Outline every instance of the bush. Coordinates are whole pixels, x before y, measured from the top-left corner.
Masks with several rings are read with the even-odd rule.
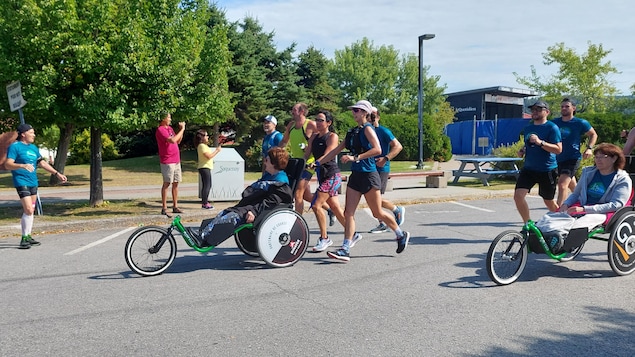
[[[154,134],[155,130],[148,130],[125,134],[117,134],[115,137],[115,146],[117,151],[121,156],[123,158],[129,158],[154,155],[158,153],[158,148],[156,143],[156,139]]]
[[[69,165],[86,164],[90,163],[90,132],[88,129],[84,129],[81,133],[77,134],[71,144],[69,149],[70,153],[67,164]],[[114,143],[107,134],[102,134],[101,138],[102,142],[102,160],[106,161],[118,159],[119,155]]]

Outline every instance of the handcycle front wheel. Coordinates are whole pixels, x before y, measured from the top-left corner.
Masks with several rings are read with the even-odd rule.
[[[143,276],[154,276],[163,273],[173,262],[176,256],[177,249],[175,238],[166,229],[155,226],[147,226],[139,229],[132,233],[126,244],[124,253],[126,262],[130,269]]]
[[[487,271],[490,279],[499,285],[507,285],[516,281],[522,272],[526,264],[528,255],[527,243],[523,245],[525,237],[518,231],[509,230],[499,234],[492,242],[488,251],[487,258]]]

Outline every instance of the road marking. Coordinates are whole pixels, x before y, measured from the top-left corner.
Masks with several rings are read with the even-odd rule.
[[[83,251],[98,245],[106,242],[121,235],[130,231],[138,227],[131,227],[118,232],[106,237],[82,247],[72,251],[64,254],[65,255],[72,255]]]
[[[455,204],[461,206],[468,208],[469,208],[486,212],[490,212],[491,213],[495,212],[495,211],[487,209],[477,207],[469,205],[454,201],[449,201],[449,203]]]

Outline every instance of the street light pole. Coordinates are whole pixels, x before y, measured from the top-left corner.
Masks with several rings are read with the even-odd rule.
[[[418,61],[419,72],[418,91],[418,133],[419,153],[419,157],[417,165],[417,169],[423,169],[424,165],[423,158],[423,75],[422,52],[422,42],[425,40],[429,40],[434,38],[436,34],[425,34],[418,37],[418,48],[419,52]]]

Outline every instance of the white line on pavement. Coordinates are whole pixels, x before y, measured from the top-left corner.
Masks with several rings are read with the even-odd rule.
[[[134,229],[138,227],[130,227],[128,228],[123,230],[106,237],[82,247],[74,250],[70,252],[63,254],[66,255],[72,255],[88,249],[108,241]]]
[[[468,208],[469,208],[482,211],[494,213],[495,211],[487,209],[477,207],[469,205],[454,201],[449,201],[449,203],[455,204],[461,206]]]

